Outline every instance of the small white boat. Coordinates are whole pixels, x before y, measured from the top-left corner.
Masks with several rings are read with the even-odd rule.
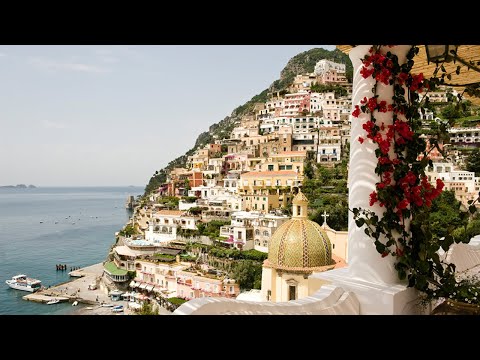
[[[108,303],[106,304],[101,304],[101,307],[114,307],[114,304]]]
[[[47,306],[48,305],[56,304],[60,302],[60,300],[56,298],[53,299],[47,302]]]
[[[119,305],[115,306],[110,310],[115,313],[119,312],[123,312],[124,310],[124,309],[123,305]]]
[[[92,310],[95,308],[91,307],[87,307],[84,309],[88,310]]]
[[[78,301],[74,301],[72,304],[72,306],[77,306],[78,305]]]
[[[36,279],[30,278],[23,274],[19,275],[13,276],[11,280],[6,280],[6,284],[10,287],[14,289],[26,291],[30,292],[34,292],[41,289],[41,281]]]

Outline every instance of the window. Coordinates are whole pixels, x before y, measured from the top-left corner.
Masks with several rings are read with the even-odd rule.
[[[268,246],[268,241],[267,240],[263,240],[263,246],[266,247]]]
[[[234,288],[234,286],[230,286],[229,289],[230,287],[230,292],[231,294],[235,293]]]
[[[263,236],[269,236],[269,232],[266,230],[264,231],[263,232]]]

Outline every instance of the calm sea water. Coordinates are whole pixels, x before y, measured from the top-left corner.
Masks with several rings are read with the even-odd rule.
[[[22,273],[41,280],[44,286],[53,285],[69,280],[68,272],[72,266],[82,267],[101,262],[106,258],[109,248],[115,241],[114,233],[122,228],[130,216],[129,211],[125,209],[125,202],[128,195],[136,196],[144,192],[142,187],[104,187],[66,188],[0,189],[0,314],[68,314],[72,312],[71,304],[44,305],[21,299],[27,292],[11,289],[4,282],[15,275]],[[55,265],[59,263],[67,264],[68,271],[56,271]]]

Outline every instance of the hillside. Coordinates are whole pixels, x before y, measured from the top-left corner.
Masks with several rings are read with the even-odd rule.
[[[187,157],[193,154],[195,150],[217,139],[228,138],[236,123],[245,115],[249,114],[253,109],[255,103],[268,101],[268,92],[285,90],[293,81],[294,77],[299,74],[309,73],[313,72],[316,63],[322,59],[326,59],[338,62],[342,62],[346,64],[346,74],[349,81],[352,82],[353,70],[351,62],[347,55],[336,49],[332,51],[326,50],[322,48],[315,48],[299,54],[290,59],[285,67],[280,74],[280,78],[272,83],[269,88],[254,96],[244,104],[234,109],[231,114],[219,122],[210,126],[208,131],[201,133],[197,138],[194,146],[183,155],[173,160],[164,168],[155,172],[149,181],[145,189],[145,196],[166,181],[166,173],[172,168],[185,166]]]

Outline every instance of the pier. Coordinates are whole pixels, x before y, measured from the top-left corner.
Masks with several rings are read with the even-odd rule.
[[[103,302],[107,303],[111,302],[109,296],[98,286],[99,280],[103,273],[103,264],[100,263],[70,272],[69,275],[76,278],[74,280],[62,283],[34,293],[23,296],[24,300],[46,303],[51,300],[58,299],[62,302],[67,301],[72,302],[76,301],[90,305],[99,304]],[[89,290],[89,285],[94,283],[98,285],[95,290]]]

